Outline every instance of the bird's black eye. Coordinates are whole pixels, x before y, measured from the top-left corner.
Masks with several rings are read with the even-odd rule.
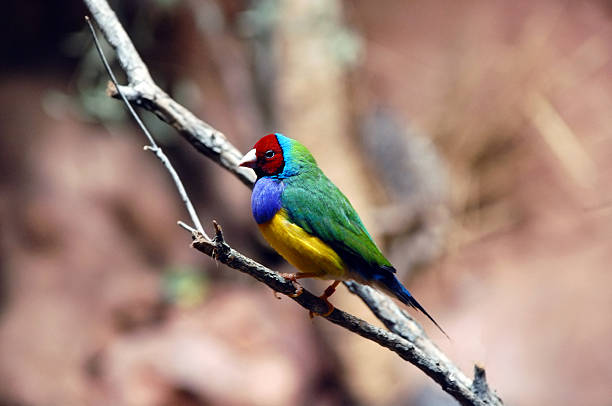
[[[265,157],[265,158],[269,159],[273,157],[274,157],[275,153],[273,150],[270,150],[266,151],[264,155]]]

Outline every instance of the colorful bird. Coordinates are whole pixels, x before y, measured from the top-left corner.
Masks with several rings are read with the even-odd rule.
[[[282,274],[292,281],[311,277],[334,281],[321,297],[329,306],[329,311],[322,316],[330,315],[334,308],[328,300],[341,281],[351,279],[363,284],[372,285],[397,297],[402,303],[420,310],[446,335],[437,323],[402,284],[395,275],[396,271],[378,248],[347,198],[324,174],[307,148],[297,141],[277,133],[263,136],[241,160],[238,165],[254,169],[257,179],[252,193],[251,206],[254,218],[265,239],[278,253],[300,271],[296,274]]]

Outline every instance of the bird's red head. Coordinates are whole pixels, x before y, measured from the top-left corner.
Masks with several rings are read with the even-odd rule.
[[[268,134],[260,139],[254,146],[254,148],[245,155],[240,162],[238,166],[248,167],[254,169],[258,177],[267,176],[271,176],[279,174],[283,171],[284,165],[284,160],[283,151],[275,134]]]

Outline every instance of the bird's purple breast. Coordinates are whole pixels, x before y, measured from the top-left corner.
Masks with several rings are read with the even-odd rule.
[[[262,224],[270,221],[281,208],[282,203],[281,199],[282,193],[284,189],[284,185],[281,181],[268,178],[260,178],[255,185],[252,194],[251,203],[253,216],[258,224]]]

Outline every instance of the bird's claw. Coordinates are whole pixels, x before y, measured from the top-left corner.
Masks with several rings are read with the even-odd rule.
[[[279,275],[285,279],[286,279],[293,282],[297,282],[297,275],[293,273],[280,273]]]
[[[296,290],[294,293],[287,295],[292,298],[296,298],[300,296],[303,292],[304,290],[302,286],[298,283],[296,289]],[[297,283],[296,281],[295,283]],[[295,284],[294,285],[295,287]]]
[[[320,298],[324,300],[327,304],[328,305],[328,309],[325,313],[321,313],[315,312],[311,310],[309,311],[309,315],[310,319],[312,319],[316,316],[327,317],[331,315],[335,309],[335,307],[325,298],[321,296]]]
[[[300,296],[303,292],[304,290],[302,286],[297,282],[297,278],[296,274],[288,273],[281,273],[280,276],[290,281],[296,289],[294,293],[288,294],[288,296],[292,298],[296,298]]]
[[[326,288],[324,292],[319,298],[325,302],[328,306],[328,311],[324,313],[320,313],[309,311],[309,315],[312,320],[315,315],[325,317],[330,316],[333,312],[335,308],[328,300],[331,295],[335,292],[336,288],[340,282],[339,280],[335,280],[331,285]]]

